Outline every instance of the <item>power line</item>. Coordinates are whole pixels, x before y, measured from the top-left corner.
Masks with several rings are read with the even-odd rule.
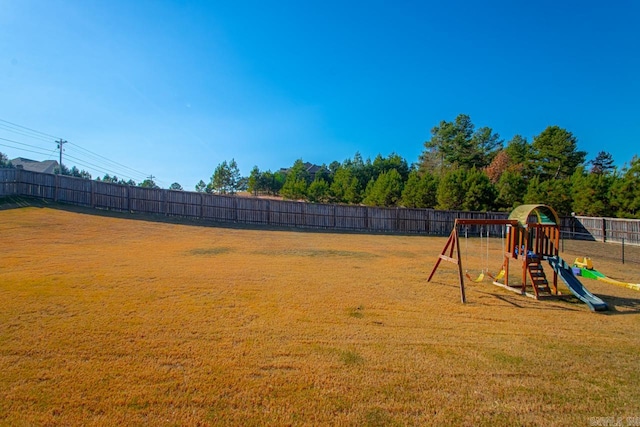
[[[1,129],[14,133],[31,138],[36,139],[47,142],[51,142],[51,138],[38,135],[31,134],[20,130],[14,129],[5,125],[1,123],[0,124],[0,129]]]
[[[133,179],[132,177],[125,174],[121,174],[115,171],[111,170],[105,169],[96,165],[84,163],[83,159],[79,159],[69,155],[65,156],[76,161],[77,165],[91,169],[91,168],[98,172],[110,174],[124,178]],[[50,156],[53,152],[46,153],[46,152],[41,150],[39,151],[7,144],[0,143],[0,146],[16,149],[22,152],[26,152],[31,153]],[[37,146],[32,148],[38,148]],[[24,145],[29,145],[27,144],[21,144]],[[54,152],[57,148],[53,150]]]
[[[77,144],[70,142],[69,144],[77,148],[94,156],[104,160],[117,166],[124,168],[141,175],[146,176],[147,174],[145,173],[129,167],[118,162],[109,159],[99,154],[93,152],[85,148],[80,146]]]
[[[119,176],[125,178],[133,179],[133,177],[127,174],[121,174],[116,171],[112,170],[93,164],[82,159],[77,158],[68,154],[65,156],[74,160],[81,166],[95,169],[96,171],[103,172],[109,174],[114,174],[115,176]]]
[[[59,139],[59,137],[29,128],[6,120],[0,119],[0,122],[5,123],[14,127],[16,127],[22,129],[53,139]]]
[[[39,154],[43,155],[47,155],[47,153],[40,151],[36,151],[28,149],[17,147],[5,144],[0,143],[0,146],[16,149],[27,152]]]
[[[72,142],[69,142],[53,135],[43,132],[2,119],[0,119],[0,130],[4,130],[10,132],[49,143],[53,142],[57,143],[57,147],[50,151],[46,148],[10,139],[0,137],[1,140],[22,146],[20,147],[4,144],[0,145],[26,152],[44,155],[49,159],[56,150],[60,150],[60,164],[62,168],[62,151],[66,152],[69,147],[80,152],[77,154],[83,158],[75,157],[67,153],[65,157],[75,160],[78,165],[88,168],[100,173],[115,174],[113,175],[131,179],[135,178],[142,181],[152,175],[135,169],[101,155]],[[157,180],[158,183],[165,185],[163,181]],[[91,161],[86,160],[84,157],[88,157]]]
[[[1,140],[17,144],[25,146],[32,148],[42,149],[43,150],[48,150],[45,148],[41,147],[32,145],[9,139],[0,137],[0,141]],[[16,147],[11,147],[14,148]]]

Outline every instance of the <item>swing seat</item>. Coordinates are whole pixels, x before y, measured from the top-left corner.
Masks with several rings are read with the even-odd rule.
[[[480,273],[480,275],[475,279],[474,279],[467,273],[466,275],[468,279],[472,281],[477,283],[483,281],[484,277],[484,273]]]
[[[490,275],[494,280],[495,281],[499,280],[503,278],[505,274],[505,270],[503,269],[494,277]]]

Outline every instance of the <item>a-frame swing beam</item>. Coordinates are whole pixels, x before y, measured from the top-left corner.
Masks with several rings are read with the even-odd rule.
[[[456,218],[453,229],[427,281],[430,282],[442,260],[458,265],[458,272],[462,304],[466,302],[466,298],[464,286],[464,277],[459,242],[458,225],[505,225],[518,226],[518,220],[500,219],[472,219]],[[456,258],[453,257],[454,249],[456,252]],[[448,256],[446,254],[448,250]]]
[[[461,256],[457,229],[459,228],[455,225],[445,245],[427,281],[430,282],[441,261],[443,260],[457,265],[458,267],[459,278],[461,297],[461,302],[465,304],[466,300],[464,285],[463,272],[461,261]],[[452,257],[455,249],[457,258]],[[445,255],[449,249],[449,256]]]

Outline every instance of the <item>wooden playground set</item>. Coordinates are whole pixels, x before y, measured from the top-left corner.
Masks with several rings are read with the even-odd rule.
[[[571,266],[559,257],[560,223],[558,215],[550,206],[538,204],[536,205],[522,205],[513,210],[507,219],[456,219],[453,229],[428,278],[429,283],[443,260],[457,265],[462,303],[466,302],[463,268],[459,237],[461,226],[502,226],[506,228],[504,247],[504,259],[499,274],[492,276],[493,284],[517,293],[537,299],[564,297],[558,290],[558,278],[560,277],[571,292],[579,299],[587,304],[592,311],[606,311],[608,307],[606,303],[589,292],[575,276]],[[520,261],[521,279],[518,284],[510,282],[509,273],[510,263]],[[542,261],[547,261],[553,270],[552,278],[548,279],[542,265]]]

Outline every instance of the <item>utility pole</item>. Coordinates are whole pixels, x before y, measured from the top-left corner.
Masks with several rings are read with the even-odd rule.
[[[67,143],[68,143],[68,141],[60,139],[57,141],[56,142],[58,143],[59,155],[59,174],[62,174],[62,161],[63,145]]]

